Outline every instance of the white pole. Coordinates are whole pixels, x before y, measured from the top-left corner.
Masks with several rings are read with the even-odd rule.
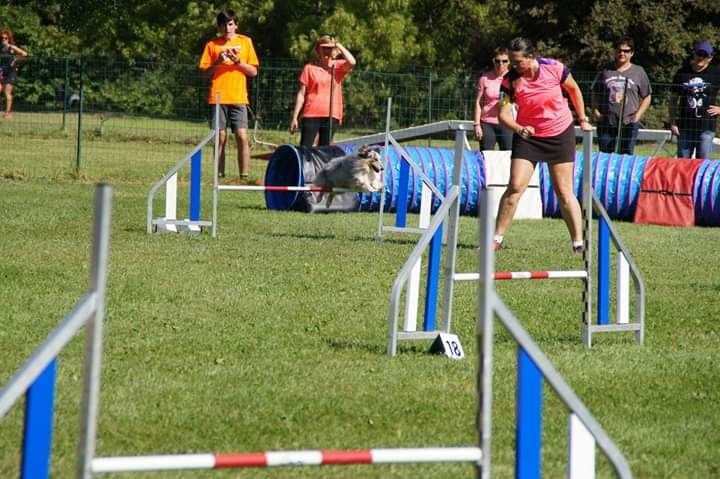
[[[618,251],[617,255],[616,274],[616,320],[618,324],[625,324],[629,323],[630,296],[629,289],[630,278],[629,275],[629,264],[624,254]]]
[[[165,196],[165,220],[177,220],[177,173],[175,173],[166,181]],[[177,226],[173,224],[159,226],[158,231],[161,227],[164,231],[171,232],[177,232]]]
[[[386,122],[384,143],[383,156],[382,160],[384,171],[387,171],[389,164],[389,157],[388,159],[389,151],[390,123],[391,115],[392,97],[388,97],[387,101]],[[383,172],[383,186],[380,192],[380,196],[378,224],[376,239],[378,240],[382,239],[383,229],[383,219],[385,203],[385,175]]]
[[[411,271],[408,283],[405,317],[403,327],[404,331],[417,331],[417,318],[419,306],[419,297],[420,281],[422,266],[422,259],[419,257]],[[422,187],[419,223],[417,227],[425,229],[429,226],[432,201],[432,191],[424,181]]]
[[[574,413],[569,415],[568,461],[568,479],[593,479],[595,476],[595,440],[592,435]]]

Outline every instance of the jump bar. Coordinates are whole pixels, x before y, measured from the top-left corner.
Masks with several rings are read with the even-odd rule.
[[[317,450],[283,451],[231,454],[204,454],[125,456],[97,458],[92,460],[92,473],[128,472],[170,470],[237,468],[251,468],[304,466],[420,463],[455,463],[459,462],[478,463],[483,455],[479,447],[436,447],[434,448],[406,448],[355,450]]]
[[[494,272],[494,280],[538,279],[583,279],[587,278],[587,272],[583,270],[569,270],[567,271],[545,271],[523,272]],[[475,281],[479,280],[479,273],[457,273],[452,277],[456,281]]]
[[[362,190],[357,190],[345,188],[327,188],[316,186],[276,186],[254,185],[218,185],[218,190],[252,191],[269,191],[280,192],[284,191],[293,192],[300,192],[304,191],[315,192],[342,193],[355,192],[359,192]]]

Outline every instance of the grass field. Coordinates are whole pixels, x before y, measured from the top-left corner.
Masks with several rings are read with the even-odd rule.
[[[389,290],[417,237],[391,234],[381,243],[374,239],[378,216],[364,213],[321,215],[266,211],[261,194],[221,193],[218,237],[145,234],[146,195],[152,183],[183,155],[173,145],[162,162],[141,159],[142,143],[106,141],[105,149],[126,151],[133,170],[123,170],[124,157],[110,154],[102,165],[80,176],[36,174],[24,162],[46,162],[53,152],[55,138],[32,138],[34,150],[5,152],[0,163],[0,221],[2,225],[0,379],[4,383],[67,313],[86,289],[94,182],[107,180],[115,186],[98,451],[99,456],[159,453],[251,451],[316,448],[330,449],[475,444],[476,362],[475,347],[476,290],[464,282],[456,286],[454,325],[469,357],[459,362],[425,354],[428,343],[402,344],[397,358],[385,356]],[[582,347],[580,335],[580,282],[498,282],[498,291],[627,457],[636,478],[700,478],[720,476],[720,327],[720,282],[716,228],[677,229],[624,223],[616,225],[642,272],[648,289],[646,345],[636,346],[631,335],[599,336],[592,350]],[[582,265],[570,252],[564,225],[558,220],[516,221],[497,260],[497,270],[575,269]],[[82,337],[76,338],[60,356],[52,477],[73,477],[82,373]],[[474,477],[472,466],[361,466],[326,468],[135,474],[121,477],[364,478]],[[494,382],[494,476],[513,477],[515,345],[505,334],[497,335]],[[566,411],[546,387],[543,464],[545,478],[565,477]],[[22,418],[21,404],[0,422],[0,477],[17,477]],[[465,216],[460,223],[459,271],[476,269],[477,221]],[[608,464],[599,458],[599,477],[613,477]],[[265,163],[253,162],[253,171],[260,177]],[[205,194],[204,217],[211,210]]]

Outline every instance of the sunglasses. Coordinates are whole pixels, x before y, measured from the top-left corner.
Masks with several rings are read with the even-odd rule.
[[[621,53],[631,53],[633,50],[629,48],[618,48],[617,51]]]
[[[699,58],[708,58],[710,55],[708,53],[703,50],[696,50],[693,54]]]
[[[494,59],[493,62],[495,64],[508,64],[510,61],[506,59],[501,59],[503,60],[498,59]]]

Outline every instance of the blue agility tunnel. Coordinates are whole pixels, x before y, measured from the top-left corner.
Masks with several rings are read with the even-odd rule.
[[[591,179],[596,196],[606,209],[610,218],[616,220],[633,221],[647,163],[654,157],[649,157],[602,153],[594,153],[592,157],[592,166]],[[695,174],[693,192],[693,200],[696,225],[707,226],[720,226],[720,160],[705,160]],[[547,165],[543,163],[540,166],[540,190],[544,217],[561,217],[556,196],[552,189]],[[574,183],[574,191],[579,201],[582,195],[583,154],[578,152],[575,160]],[[676,161],[686,161],[680,158]]]
[[[720,226],[720,161],[714,160],[705,160],[698,170],[695,177],[693,197],[695,206],[695,217],[697,225],[710,226]]]
[[[648,157],[595,153],[592,157],[591,181],[597,198],[601,201],[611,218],[632,221]],[[552,188],[549,172],[546,163],[540,163],[540,192],[543,205],[543,217],[561,217],[557,198]],[[574,191],[579,201],[582,196],[582,182],[584,166],[584,156],[582,152],[578,152],[575,159],[574,182]]]
[[[647,163],[652,157],[599,153],[593,153],[591,179],[596,196],[605,207],[611,219],[633,221]],[[304,186],[311,183],[315,174],[326,162],[355,150],[356,145],[335,145],[311,148],[282,145],[272,154],[266,171],[265,184],[275,186]],[[720,160],[705,160],[695,175],[693,191],[696,225],[720,226]],[[407,146],[406,150],[411,159],[428,177],[443,195],[450,185],[454,162],[453,149]],[[465,151],[461,185],[460,214],[473,215],[477,213],[480,190],[486,187],[486,170],[484,158],[481,151]],[[305,192],[265,192],[267,209],[279,210],[328,211],[323,205],[314,204],[312,194]],[[388,150],[388,164],[385,174],[385,211],[395,212],[398,204],[401,158],[391,146]],[[336,196],[331,211],[378,211],[380,203],[380,193],[347,193]],[[539,174],[540,190],[544,217],[560,217],[557,199],[552,189],[547,165],[541,162]],[[410,169],[407,193],[408,211],[418,213],[420,206],[422,183],[420,176]],[[579,200],[582,195],[583,153],[578,151],[575,158],[574,191]],[[439,207],[440,198],[433,198],[432,211]]]
[[[269,186],[303,186],[312,182],[314,175],[325,162],[356,150],[358,146],[350,145],[305,148],[282,144],[271,156],[266,171],[265,184]],[[434,184],[442,194],[446,194],[451,182],[454,165],[454,150],[443,148],[415,147],[407,147],[406,150],[411,159]],[[480,190],[486,187],[484,163],[482,153],[478,151],[465,151],[463,170],[460,184],[461,188],[460,208],[462,214],[477,214],[477,210]],[[401,157],[391,146],[388,150],[388,164],[385,173],[385,211],[396,211],[399,189]],[[265,192],[267,209],[280,210],[305,209],[297,204],[302,201],[303,193],[273,192]],[[355,202],[347,202],[342,209],[346,211],[378,211],[380,203],[380,193],[358,193],[349,195],[354,196]],[[422,187],[422,178],[410,168],[408,191],[408,212],[419,212]],[[440,206],[440,198],[433,198],[432,211]]]

